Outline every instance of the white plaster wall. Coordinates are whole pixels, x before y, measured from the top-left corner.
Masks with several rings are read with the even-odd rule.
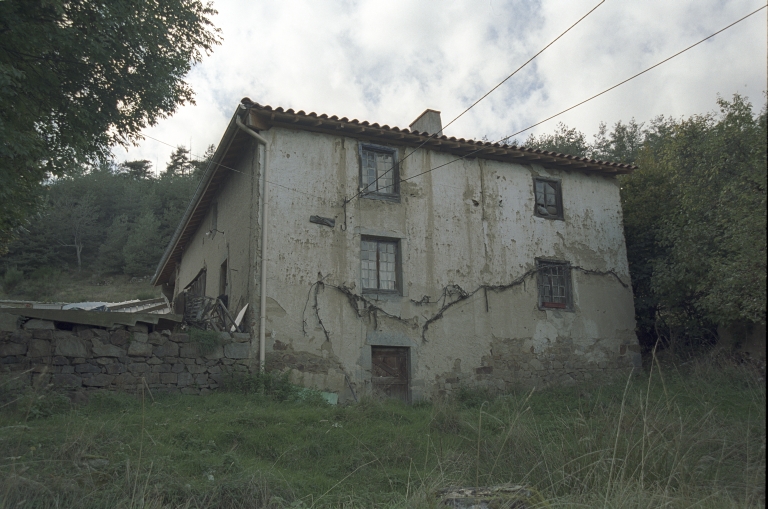
[[[252,147],[241,158],[229,173],[219,188],[215,201],[218,209],[217,229],[221,231],[211,235],[206,235],[212,228],[210,209],[185,248],[179,268],[175,289],[177,294],[192,282],[202,268],[207,268],[206,295],[212,297],[219,296],[220,268],[223,262],[227,259],[229,307],[231,313],[236,313],[248,302],[252,308],[254,295],[253,274],[253,239],[258,237],[259,226],[255,211],[259,203],[257,151]]]
[[[294,369],[295,376],[308,384],[335,391],[345,391],[344,371],[361,392],[370,378],[370,342],[383,341],[410,347],[414,394],[430,389],[446,372],[468,373],[489,361],[495,340],[519,341],[521,350],[540,356],[566,338],[572,339],[574,355],[593,365],[608,362],[621,345],[636,344],[632,295],[629,280],[617,181],[613,178],[477,159],[459,161],[402,184],[400,204],[358,197],[346,207],[346,232],[343,199],[357,194],[359,178],[358,139],[275,127],[263,133],[270,142],[268,285],[268,354],[293,361],[296,352],[306,352],[339,366],[331,372],[316,373],[309,369]],[[536,257],[560,259],[587,270],[613,271],[617,277],[573,271],[574,311],[539,311],[535,276],[519,286],[500,292],[488,291],[488,311],[483,291],[451,308],[421,337],[422,326],[439,308],[437,304],[415,305],[425,294],[435,303],[446,285],[459,285],[468,292],[484,284],[504,286],[534,267]],[[375,325],[369,317],[359,317],[344,295],[329,285],[343,286],[360,295],[360,234],[401,238],[403,285],[403,296],[365,295],[386,312],[409,322],[405,323],[379,314]],[[561,179],[565,221],[534,217],[533,177],[537,175]],[[420,149],[400,164],[402,179],[455,159],[452,155]],[[308,222],[311,214],[337,219],[335,229]],[[318,289],[316,313],[313,285],[321,276],[327,285]],[[401,161],[410,150],[395,146]],[[220,223],[227,214],[219,205]]]

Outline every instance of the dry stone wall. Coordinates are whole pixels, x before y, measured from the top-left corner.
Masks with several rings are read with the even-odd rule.
[[[216,389],[231,374],[245,374],[258,369],[258,352],[252,352],[250,334],[220,333],[218,344],[203,345],[192,340],[188,333],[173,333],[168,330],[150,332],[148,324],[106,329],[74,324],[71,330],[62,330],[50,321],[31,319],[22,324],[18,316],[0,313],[0,370],[4,373],[19,376],[30,385],[37,377],[59,389],[74,390],[98,389],[132,391],[144,386],[157,392],[178,392],[186,394],[204,394]]]

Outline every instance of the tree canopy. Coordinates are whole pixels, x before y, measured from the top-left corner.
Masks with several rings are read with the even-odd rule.
[[[168,0],[160,2],[148,0],[5,0],[0,3],[0,253],[4,251],[17,228],[25,222],[41,203],[42,181],[49,176],[62,176],[97,158],[107,159],[112,145],[126,146],[140,138],[141,130],[172,114],[179,106],[193,101],[193,91],[183,78],[194,65],[219,42],[219,34],[209,18],[217,12],[199,0]]]
[[[753,113],[752,105],[736,94],[731,101],[718,99],[719,112],[692,116],[686,119],[657,118],[645,125],[632,120],[628,123],[617,122],[611,131],[602,123],[593,142],[585,145],[582,133],[560,124],[553,135],[530,136],[527,146],[639,165],[635,173],[621,177],[621,192],[628,257],[635,299],[635,307],[640,339],[652,344],[659,338],[659,330],[666,339],[691,342],[716,339],[716,327],[742,323],[766,323],[766,186],[768,138],[766,105],[758,115]]]
[[[94,274],[126,274],[132,276],[147,276],[153,273],[163,250],[169,241],[199,181],[199,176],[193,174],[179,175],[162,172],[158,178],[153,178],[152,164],[145,161],[128,161],[120,164],[104,163],[50,182],[41,207],[18,238],[10,243],[8,252],[0,260],[0,272],[12,269],[21,273],[28,278],[43,270],[81,270]],[[142,171],[131,172],[132,167]]]

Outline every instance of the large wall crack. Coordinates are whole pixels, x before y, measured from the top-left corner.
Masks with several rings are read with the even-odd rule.
[[[349,287],[345,285],[335,285],[325,282],[325,278],[318,272],[318,280],[310,285],[303,313],[302,333],[307,337],[307,310],[311,304],[315,317],[325,336],[326,340],[330,341],[330,334],[319,314],[318,292],[326,287],[331,288],[343,294],[358,317],[372,320],[375,328],[377,328],[379,312],[385,316],[410,326],[418,325],[419,316],[405,318],[388,312],[369,299],[355,292]],[[482,290],[486,300],[486,313],[489,309],[487,302],[487,292],[492,291],[500,293],[520,285],[524,286],[527,279],[537,274],[541,268],[537,267],[529,270],[508,283],[499,285],[481,284],[471,291],[464,290],[460,285],[450,284],[445,286],[436,300],[425,294],[420,300],[410,300],[415,305],[421,306],[431,304],[440,305],[439,309],[421,325],[421,335],[422,341],[427,342],[426,333],[431,325],[442,318],[448,310],[457,304],[470,298]],[[612,270],[603,271],[585,268],[578,266],[571,266],[571,270],[576,270],[587,275],[606,276],[612,276],[625,288],[629,288],[629,284],[624,282],[618,274]]]

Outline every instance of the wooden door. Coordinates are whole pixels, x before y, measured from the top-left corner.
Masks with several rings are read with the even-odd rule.
[[[372,346],[372,382],[374,395],[379,397],[400,399],[405,402],[409,402],[409,386],[408,347],[392,347]]]

